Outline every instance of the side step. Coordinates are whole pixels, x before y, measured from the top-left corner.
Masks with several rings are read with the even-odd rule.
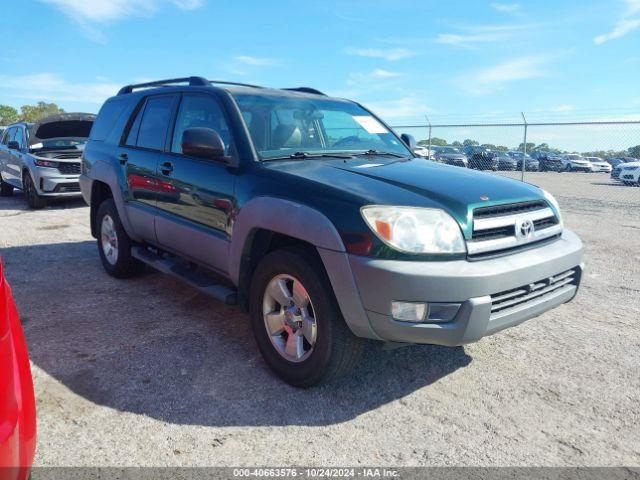
[[[163,257],[155,253],[144,247],[132,247],[132,256],[159,271],[168,274],[185,282],[203,293],[223,302],[228,305],[235,305],[237,302],[237,296],[236,292],[223,285],[218,284],[213,278],[192,269],[186,266]]]

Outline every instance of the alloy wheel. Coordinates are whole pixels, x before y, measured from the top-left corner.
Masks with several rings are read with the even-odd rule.
[[[101,245],[105,258],[110,265],[116,265],[118,258],[118,241],[113,218],[109,215],[104,215],[101,224]]]
[[[288,274],[275,275],[267,285],[263,297],[263,317],[266,330],[272,344],[278,354],[288,361],[296,363],[306,360],[312,354],[317,338],[317,326],[314,308],[307,290],[299,280]]]

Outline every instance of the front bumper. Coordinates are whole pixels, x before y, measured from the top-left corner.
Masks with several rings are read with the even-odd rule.
[[[61,174],[57,169],[42,167],[34,167],[31,170],[38,195],[49,197],[77,197],[81,196],[79,181],[79,174]]]
[[[516,325],[572,299],[577,292],[582,270],[582,243],[574,233],[565,229],[561,237],[555,242],[518,253],[481,261],[419,262],[383,260],[357,256],[349,256],[350,264],[370,325],[377,337],[390,342],[433,344],[453,346],[469,343],[508,327]],[[461,304],[456,315],[451,321],[444,323],[412,323],[397,321],[391,317],[390,307],[393,300],[410,302],[452,303]],[[511,307],[492,313],[492,295],[532,285],[558,275],[569,270],[576,271],[574,281],[548,293]]]

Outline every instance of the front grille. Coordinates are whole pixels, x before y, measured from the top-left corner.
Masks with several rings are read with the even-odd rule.
[[[57,193],[81,192],[79,183],[62,183],[64,184],[59,184],[55,186],[54,192]]]
[[[542,219],[536,220],[533,222],[535,230],[538,231],[558,224],[558,219],[555,216]]]
[[[471,238],[475,241],[482,241],[513,236],[515,235],[515,225],[510,225],[506,226],[492,228],[486,230],[474,231]]]
[[[508,310],[513,308],[525,306],[529,302],[541,300],[541,297],[554,293],[561,289],[567,289],[569,285],[578,286],[580,276],[579,269],[572,269],[557,275],[540,280],[536,282],[513,289],[497,293],[491,295],[492,306],[491,307],[491,315],[504,314]]]
[[[511,204],[476,208],[474,211],[474,219],[489,218],[507,215],[518,214],[547,208],[547,204],[541,200],[539,201],[533,201]]]
[[[66,162],[59,164],[58,169],[61,174],[72,175],[81,173],[81,168],[79,162]]]
[[[527,248],[559,235],[562,227],[559,220],[546,202],[541,200],[476,208],[473,213],[473,228],[471,240],[467,242],[468,254],[468,259],[482,259],[500,254],[506,254],[522,248]]]

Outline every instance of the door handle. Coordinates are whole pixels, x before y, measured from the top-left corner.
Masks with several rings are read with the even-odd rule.
[[[128,156],[127,153],[121,153],[119,156],[119,161],[121,165],[122,165],[126,164],[128,160]]]
[[[170,175],[173,171],[173,164],[170,162],[164,162],[161,166],[161,173],[164,175]]]

